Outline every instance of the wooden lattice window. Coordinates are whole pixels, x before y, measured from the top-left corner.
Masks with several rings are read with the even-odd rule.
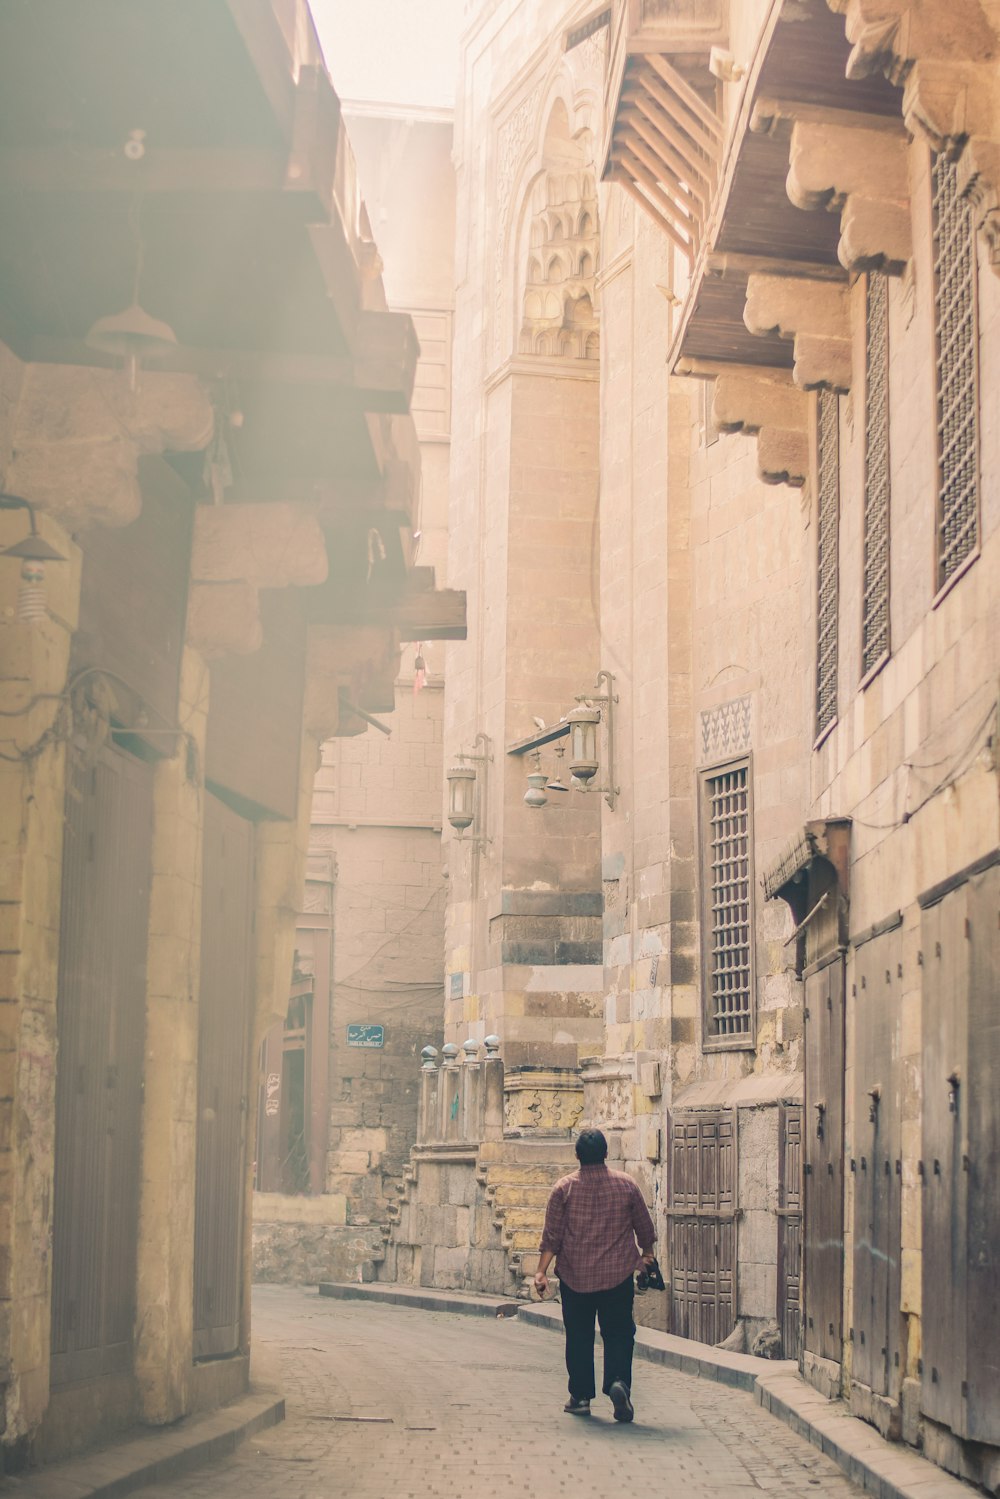
[[[749,761],[707,773],[703,780],[703,875],[706,956],[705,973],[705,1042],[709,1045],[753,1044],[752,878],[752,823]]]
[[[933,244],[934,251],[939,491],[937,522],[937,586],[944,587],[978,546],[978,438],[976,248],[972,216],[967,200],[960,194],[955,164],[939,153],[932,164]]]
[[[890,646],[889,606],[890,498],[888,281],[883,274],[870,273],[867,282],[866,311],[866,382],[865,409],[866,431],[864,509],[862,656],[862,673],[867,676],[888,654]]]
[[[817,633],[816,722],[817,734],[822,734],[837,718],[837,698],[839,611],[839,544],[840,469],[839,450],[839,397],[831,392],[822,392],[818,397],[817,448],[818,511],[817,518]]]

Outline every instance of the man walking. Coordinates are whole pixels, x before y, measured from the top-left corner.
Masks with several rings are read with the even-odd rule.
[[[548,1287],[547,1268],[557,1259],[566,1341],[566,1358],[570,1397],[564,1409],[573,1415],[590,1416],[590,1402],[595,1396],[594,1353],[596,1315],[604,1346],[603,1392],[611,1398],[615,1421],[632,1422],[634,1411],[630,1396],[635,1328],[633,1319],[634,1273],[641,1262],[652,1262],[655,1229],[638,1185],[627,1175],[607,1169],[607,1140],[600,1130],[583,1130],[574,1146],[580,1169],[556,1183],[548,1199],[535,1287],[543,1296]]]

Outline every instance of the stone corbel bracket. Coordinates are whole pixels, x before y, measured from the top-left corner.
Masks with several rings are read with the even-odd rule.
[[[26,498],[73,531],[95,524],[119,527],[134,521],[142,507],[137,465],[141,456],[166,452],[199,451],[207,445],[213,432],[214,414],[207,392],[196,377],[187,374],[143,372],[140,389],[133,393],[119,372],[80,366],[33,363],[25,366],[20,396],[12,425],[12,454],[5,481],[7,489]]]
[[[750,332],[759,335],[778,334],[793,341],[794,357],[793,380],[804,391],[827,389],[846,394],[851,385],[852,353],[848,287],[843,281],[765,273],[752,273],[748,278],[744,322]]]
[[[809,470],[809,421],[811,404],[808,396],[796,386],[789,375],[742,366],[715,376],[712,422],[723,433],[743,432],[757,437],[759,475],[764,483],[803,487]]]
[[[952,0],[949,4],[918,3],[914,0],[827,0],[831,9],[845,17],[846,33],[852,48],[846,75],[853,80],[881,72],[903,90],[902,114],[909,133],[924,138],[934,151],[946,150],[956,158],[960,185],[972,205],[994,269],[1000,270],[1000,81],[996,64],[1000,53],[1000,12],[994,0]]]
[[[317,585],[325,581],[328,569],[324,534],[313,510],[289,502],[252,505],[199,506],[195,513],[186,641],[209,660],[228,654],[248,654],[258,650],[263,640],[259,609],[259,589]]]
[[[369,681],[389,675],[392,680],[398,675],[400,663],[400,646],[396,630],[375,626],[322,626],[310,626],[308,637],[305,707],[305,729],[319,741],[354,733],[364,729],[366,723],[352,715],[341,715],[340,689],[344,687],[355,702]]]
[[[792,101],[760,100],[756,104],[750,127],[754,132],[788,136],[790,165],[786,185],[790,202],[804,210],[824,209],[840,214],[841,230],[838,257],[846,272],[876,270],[901,275],[912,253],[909,170],[909,138],[901,120],[821,108]]]

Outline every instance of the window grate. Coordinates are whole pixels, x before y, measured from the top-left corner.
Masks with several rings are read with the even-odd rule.
[[[868,276],[866,310],[866,434],[864,514],[864,558],[862,644],[862,665],[864,675],[872,670],[889,651],[890,639],[889,609],[890,496],[889,439],[889,384],[888,285],[886,276],[871,272]]]
[[[978,405],[976,383],[976,255],[973,220],[967,201],[959,193],[956,166],[941,153],[934,158],[932,169],[933,237],[937,358],[939,481],[938,526],[938,588],[943,587],[978,545]]]
[[[818,448],[817,655],[816,705],[817,733],[822,733],[837,717],[839,577],[839,499],[840,483],[839,460],[839,396],[825,390],[818,397]]]
[[[709,880],[711,963],[709,977],[708,1030],[714,1038],[751,1036],[752,1016],[751,909],[749,768],[746,763],[706,779],[707,807],[707,840],[706,863]]]

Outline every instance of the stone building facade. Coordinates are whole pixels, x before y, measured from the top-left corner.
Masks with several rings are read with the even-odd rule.
[[[0,188],[5,226],[0,317],[0,876],[4,1088],[0,1089],[0,1369],[3,1467],[66,1454],[135,1424],[164,1425],[246,1390],[249,1366],[250,1194],[258,1043],[286,1007],[306,865],[312,785],[320,744],[357,728],[357,708],[392,695],[402,648],[462,605],[412,568],[411,532],[419,529],[419,447],[409,408],[418,349],[411,318],[389,311],[341,114],[304,4],[232,6],[218,0],[136,11],[115,1],[84,17],[47,4],[9,8],[0,20]]]
[[[506,1255],[507,1288],[528,1271],[546,1185],[568,1157],[569,1126],[582,1118],[610,1130],[613,1153],[643,1184],[657,1216],[673,1331],[797,1356],[805,1376],[867,1420],[992,1489],[998,1482],[996,1202],[998,897],[996,264],[997,16],[974,0],[953,8],[846,0],[627,0],[596,7],[502,1],[468,6],[455,137],[459,182],[451,578],[470,589],[472,631],[449,659],[444,731],[451,754],[487,733],[495,755],[469,844],[450,847],[445,1034],[457,1049],[496,1033],[505,1063],[503,1125],[484,1122],[480,1141],[448,1136],[449,1103],[478,1087],[455,1070],[490,1067],[475,1048],[430,1070],[427,1125],[389,1239],[390,1269],[426,1283],[461,1283],[459,1240]],[[593,254],[596,370],[543,297],[571,167],[582,208],[595,182],[597,234],[554,274]],[[596,718],[597,772],[568,792],[570,715],[577,701]],[[492,1260],[468,1259],[492,1290]]]
[[[330,1279],[371,1261],[382,1240],[365,1229],[384,1220],[416,1138],[417,1095],[416,1058],[430,1036],[441,1043],[445,882],[441,853],[445,634],[428,624],[427,638],[407,644],[392,689],[364,706],[372,714],[393,713],[385,728],[359,721],[360,732],[325,743],[314,787],[306,907],[299,921],[297,980],[288,1019],[268,1037],[262,1067],[262,1138],[265,1143],[257,1174],[255,1274],[268,1278]],[[411,404],[421,463],[419,535],[414,548],[415,561],[443,582],[447,569],[448,466],[451,425],[451,338],[455,220],[451,113],[410,107],[353,103],[344,111],[378,242],[387,299],[394,310],[411,315],[420,345]],[[284,1199],[301,1193],[324,1194],[304,1222],[302,1204]]]

